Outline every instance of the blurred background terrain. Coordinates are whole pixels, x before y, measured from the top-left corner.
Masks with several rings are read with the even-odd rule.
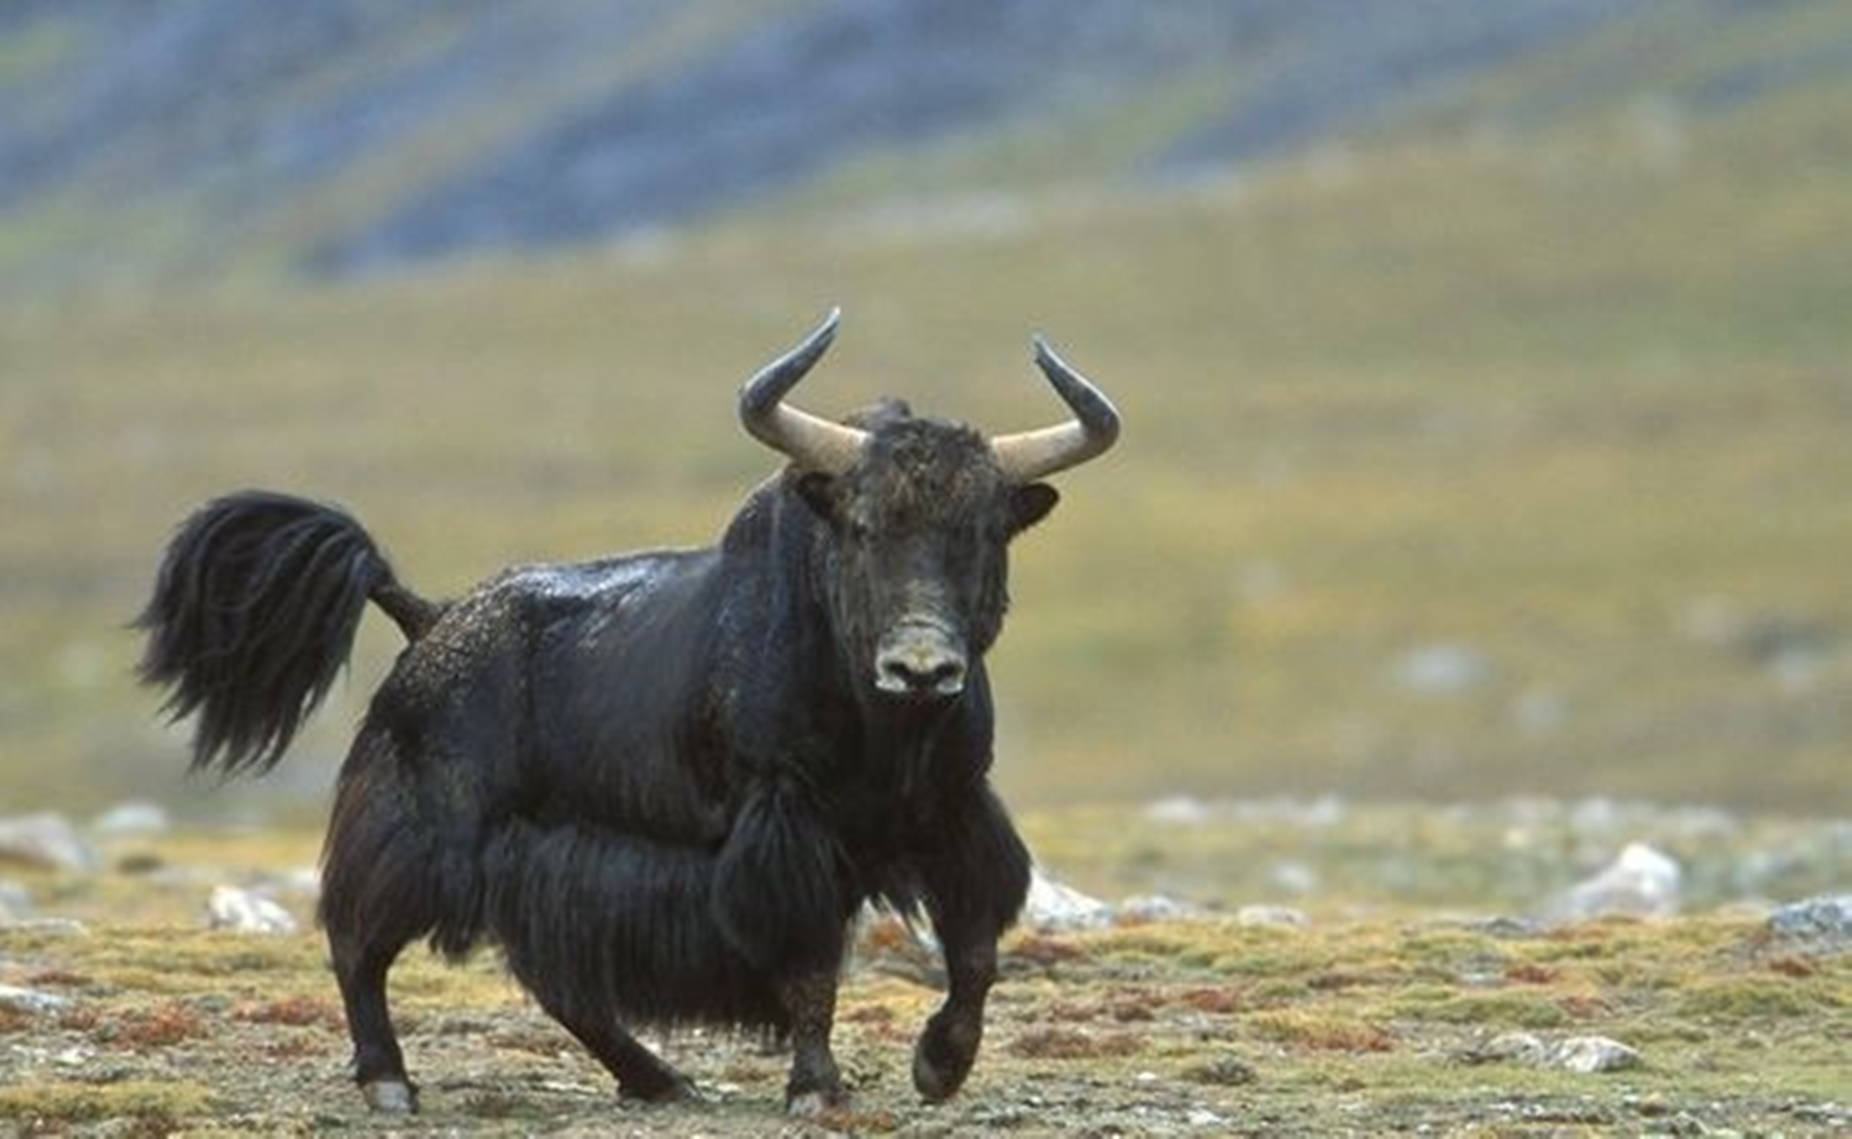
[[[420,592],[453,595],[506,564],[711,540],[773,460],[734,424],[735,385],[839,302],[845,335],[801,402],[834,415],[888,393],[994,431],[1039,424],[1060,412],[1027,358],[1037,328],[1118,398],[1128,431],[1112,456],[1060,480],[1066,504],[1016,547],[1016,612],[993,661],[1001,700],[999,782],[1018,803],[1324,793],[1397,799],[1607,795],[1825,815],[1852,809],[1852,6],[1825,0],[1421,0],[1392,4],[1307,0],[845,0],[454,3],[15,0],[0,8],[0,804],[10,810],[153,797],[188,810],[320,808],[350,729],[398,645],[386,622],[368,618],[351,674],[270,782],[212,794],[181,778],[186,742],[132,683],[134,616],[171,527],[206,496],[254,484],[340,501],[358,513]]]

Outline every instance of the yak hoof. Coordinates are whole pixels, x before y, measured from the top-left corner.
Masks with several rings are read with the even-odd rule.
[[[951,1097],[963,1085],[972,1068],[978,1046],[977,1033],[967,1025],[934,1017],[917,1043],[913,1057],[912,1074],[915,1088],[927,1102],[937,1103]]]
[[[834,1109],[844,1106],[847,1102],[847,1095],[839,1091],[814,1090],[794,1095],[788,1100],[787,1111],[791,1117],[808,1120],[817,1120]]]
[[[390,1114],[412,1114],[418,1112],[418,1099],[416,1091],[408,1082],[396,1079],[380,1079],[367,1082],[361,1086],[363,1097],[372,1111]]]

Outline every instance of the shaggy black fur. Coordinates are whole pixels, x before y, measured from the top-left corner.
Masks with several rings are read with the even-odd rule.
[[[385,1004],[385,974],[404,944],[421,937],[454,957],[487,940],[502,945],[513,973],[614,1074],[625,1093],[656,1099],[689,1094],[690,1084],[623,1031],[620,1020],[761,1026],[792,1038],[791,1100],[832,1103],[844,1093],[827,1041],[848,922],[868,899],[931,922],[946,950],[951,993],[922,1033],[913,1068],[918,1090],[936,1100],[957,1090],[976,1055],[998,933],[1014,919],[1027,889],[1029,857],[989,784],[993,711],[982,657],[1002,626],[1008,541],[1055,504],[1049,487],[1007,485],[980,435],[887,405],[866,419],[874,436],[859,466],[836,478],[789,470],[756,490],[714,548],[510,570],[443,608],[405,591],[361,526],[339,509],[251,491],[209,503],[178,531],[140,624],[150,632],[143,678],[172,688],[171,710],[200,716],[193,764],[229,772],[272,766],[342,665],[367,599],[382,605],[411,642],[374,698],[341,773],[325,851],[321,910],[354,1041],[357,1077],[376,1108],[416,1106]],[[920,631],[965,663],[962,691],[895,693],[876,684],[876,652]]]

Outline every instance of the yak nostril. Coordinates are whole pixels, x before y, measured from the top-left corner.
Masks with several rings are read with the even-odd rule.
[[[896,694],[915,695],[931,694],[949,696],[962,692],[966,664],[961,659],[948,655],[919,652],[883,653],[877,661],[877,686],[884,691]]]

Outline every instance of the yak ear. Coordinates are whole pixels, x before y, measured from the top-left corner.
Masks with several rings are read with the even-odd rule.
[[[837,512],[834,490],[834,476],[820,472],[811,471],[802,473],[795,481],[794,488],[798,496],[813,513],[826,522],[834,522]]]
[[[1045,483],[1031,483],[1011,489],[1010,508],[1013,533],[1020,533],[1043,519],[1052,510],[1059,500],[1059,494],[1053,487]]]

